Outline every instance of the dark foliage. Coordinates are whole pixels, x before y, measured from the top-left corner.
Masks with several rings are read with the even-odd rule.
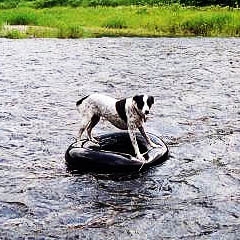
[[[93,6],[91,7],[100,6],[111,6],[113,7],[123,5],[149,5],[151,6],[156,5],[160,5],[177,3],[186,6],[205,6],[214,5],[234,7],[238,7],[240,4],[240,0],[0,0],[0,4],[3,9],[4,5],[7,8],[16,7],[19,3],[24,2],[32,2],[36,8],[47,8],[57,6],[70,6],[74,7],[83,6]]]

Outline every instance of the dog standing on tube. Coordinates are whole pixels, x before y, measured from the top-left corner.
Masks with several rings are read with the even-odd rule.
[[[151,108],[154,103],[154,97],[146,95],[137,95],[133,97],[119,100],[99,93],[96,93],[85,97],[77,101],[76,105],[79,112],[81,114],[81,118],[79,134],[79,139],[81,140],[82,135],[85,130],[87,131],[87,135],[89,140],[97,144],[97,140],[92,136],[92,129],[94,128],[101,118],[108,120],[111,124],[120,129],[124,130],[128,130],[131,141],[137,158],[142,161],[146,161],[145,160],[144,156],[140,153],[136,138],[135,131],[138,129],[147,142],[151,147],[157,147],[157,145],[150,140],[145,131],[143,127],[143,123],[146,122],[146,117],[149,113]]]

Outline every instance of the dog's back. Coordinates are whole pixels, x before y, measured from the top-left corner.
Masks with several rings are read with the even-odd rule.
[[[78,101],[77,102],[76,104],[78,111],[84,114],[85,111],[90,112],[91,112],[100,116],[110,115],[112,114],[116,114],[116,112],[115,105],[117,100],[114,98],[101,94],[97,93],[95,93],[84,97]]]

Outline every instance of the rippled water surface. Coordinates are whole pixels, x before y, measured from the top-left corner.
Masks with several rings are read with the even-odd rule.
[[[99,39],[65,40],[43,39],[14,40],[0,39],[0,224],[0,239],[90,239],[240,239],[240,39],[219,39],[215,38],[173,39],[103,38]],[[151,117],[146,125],[147,130],[163,137],[170,145],[170,157],[163,165],[155,167],[146,172],[127,176],[115,177],[107,175],[90,173],[75,175],[68,172],[65,165],[64,152],[77,135],[79,116],[75,108],[75,103],[80,97],[95,92],[105,92],[118,98],[131,96],[137,93],[148,93],[155,96],[156,102]],[[116,130],[105,122],[101,122],[93,132],[99,134]]]

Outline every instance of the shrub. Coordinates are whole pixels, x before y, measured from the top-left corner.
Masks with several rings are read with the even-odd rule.
[[[86,0],[82,3],[86,6],[94,7],[99,6],[110,6],[115,7],[120,5],[120,1],[116,0]]]
[[[187,31],[196,35],[201,35],[206,36],[210,34],[212,32],[217,32],[221,33],[221,32],[225,25],[230,23],[232,21],[232,17],[230,15],[216,14],[206,15],[200,14],[202,15],[196,16],[192,19],[185,20],[181,25],[181,28],[185,31]]]
[[[101,25],[103,26],[101,27],[110,28],[117,28],[121,29],[126,28],[128,27],[126,21],[123,19],[119,17],[114,17],[116,18],[111,18],[107,19],[107,21]]]
[[[66,5],[67,3],[67,1],[63,0],[36,0],[35,5],[36,8],[47,8],[57,6]]]
[[[68,4],[72,7],[76,7],[81,6],[83,1],[81,0],[68,0]]]
[[[79,38],[84,36],[84,31],[82,27],[78,25],[67,25],[63,24],[59,26],[58,27],[58,32],[57,37],[60,38]]]
[[[228,26],[226,29],[226,30],[227,35],[234,36],[238,36],[239,38],[240,34],[240,20],[239,18],[235,18]]]
[[[68,25],[69,31],[69,38],[78,38],[83,37],[84,32],[82,27],[78,25],[70,25],[69,27]]]
[[[16,1],[12,0],[14,1],[8,1],[0,2],[0,9],[7,9],[16,8],[18,6],[19,2],[20,1]]]
[[[4,35],[4,37],[12,39],[20,39],[28,37],[26,36],[27,35],[18,30],[10,30],[12,31],[7,31]]]
[[[149,14],[148,9],[144,7],[139,7],[136,12],[136,14],[140,15],[144,15]]]
[[[8,15],[5,17],[5,21],[10,25],[32,25],[30,24],[36,25],[37,23],[37,18],[35,14],[31,12],[12,12],[12,13]]]

